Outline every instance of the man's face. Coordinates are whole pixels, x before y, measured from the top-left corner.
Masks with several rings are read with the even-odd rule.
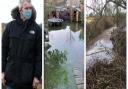
[[[22,11],[28,10],[32,10],[32,6],[29,2],[25,1],[23,4],[22,9]]]
[[[25,1],[24,0],[21,10],[21,12],[20,12],[23,20],[26,20],[31,18],[32,14],[32,6],[29,2]]]

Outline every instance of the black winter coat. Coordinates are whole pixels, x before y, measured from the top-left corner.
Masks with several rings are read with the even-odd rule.
[[[41,78],[42,68],[42,33],[41,29],[35,21],[36,17],[36,13],[34,7],[33,9],[33,13],[31,19],[27,20],[28,21],[23,22],[20,18],[19,8],[17,6],[16,8],[12,10],[12,14],[11,14],[14,20],[8,23],[2,37],[2,72],[5,72],[5,78],[7,82],[7,85],[12,87],[15,89],[32,89],[32,86],[33,78],[36,77],[39,79]]]

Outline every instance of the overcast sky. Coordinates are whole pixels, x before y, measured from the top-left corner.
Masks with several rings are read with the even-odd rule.
[[[11,14],[11,10],[16,6],[19,4],[19,0],[4,0],[0,1],[0,24],[2,22],[6,23],[11,21],[12,19]],[[38,23],[42,23],[43,17],[42,18],[43,14],[43,0],[31,0],[33,5],[35,8],[37,12],[37,16],[36,21]]]
[[[97,3],[93,3],[96,1],[92,0],[86,0],[86,5],[92,7],[91,5],[94,4],[95,5]],[[93,10],[88,8],[86,9],[87,11],[86,15],[87,13],[87,15],[93,12]],[[98,0],[98,3],[102,1],[103,2],[105,3],[105,0]]]

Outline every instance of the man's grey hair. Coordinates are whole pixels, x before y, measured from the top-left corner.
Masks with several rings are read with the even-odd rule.
[[[24,1],[26,1],[30,3],[31,3],[31,0],[19,0],[19,9],[21,9]]]

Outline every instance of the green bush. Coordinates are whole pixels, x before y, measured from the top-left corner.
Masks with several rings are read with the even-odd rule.
[[[44,88],[47,89],[53,89],[57,88],[58,84],[62,83],[61,82],[66,85],[67,85],[68,79],[66,68],[65,70],[62,66],[67,60],[67,58],[65,54],[67,53],[60,51],[59,51],[56,49],[52,51],[45,51],[44,56],[44,79],[45,77],[44,82],[44,86],[45,84]]]

